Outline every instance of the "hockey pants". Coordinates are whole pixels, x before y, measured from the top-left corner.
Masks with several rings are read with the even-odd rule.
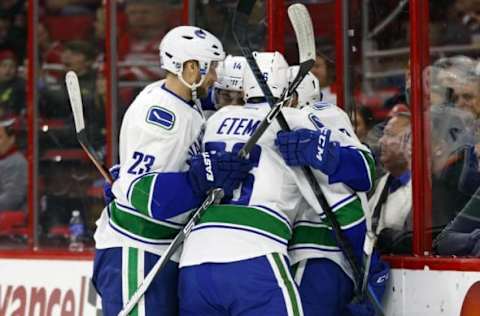
[[[288,263],[285,257],[277,253],[255,258],[227,263],[207,263],[180,268],[179,283],[180,316],[259,316],[272,316],[303,315],[302,307],[297,288],[290,273]]]
[[[338,316],[345,315],[347,303],[348,305],[353,297],[354,291],[353,282],[341,268],[335,263],[329,259],[318,258],[301,261],[294,266],[294,277],[299,289],[300,294],[303,305],[305,316],[314,316],[318,315],[327,316]]]
[[[94,262],[94,269],[92,281],[102,299],[103,316],[117,316],[129,297],[131,297],[150,270],[160,257],[136,248],[125,247],[119,248],[97,249]],[[174,316],[178,315],[177,285],[178,279],[178,264],[170,261],[163,270],[155,278],[143,297],[129,315],[134,316],[151,316],[155,315],[170,316]]]

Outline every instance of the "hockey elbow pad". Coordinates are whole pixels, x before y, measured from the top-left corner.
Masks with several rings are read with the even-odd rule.
[[[339,164],[340,158],[340,147],[338,143],[330,141],[331,133],[330,129],[323,127],[316,131],[305,129],[300,129],[296,131],[288,132],[279,131],[275,143],[278,147],[287,165],[292,166],[310,166],[321,171],[327,175],[333,174],[336,170]]]
[[[190,161],[189,180],[196,195],[203,196],[211,189],[216,188],[223,188],[225,196],[232,196],[233,192],[247,176],[254,164],[249,160],[240,158],[236,155],[230,152],[217,152],[215,153],[203,152],[192,157]]]

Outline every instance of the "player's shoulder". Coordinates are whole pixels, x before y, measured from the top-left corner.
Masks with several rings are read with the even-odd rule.
[[[164,80],[153,83],[144,88],[130,106],[127,112],[126,117],[136,121],[135,125],[140,125],[153,132],[164,132],[168,133],[177,131],[179,125],[182,125],[182,121],[191,122],[192,115],[196,115],[189,104],[178,96],[174,95],[173,92],[166,90],[164,86]],[[198,121],[204,120],[198,114]]]

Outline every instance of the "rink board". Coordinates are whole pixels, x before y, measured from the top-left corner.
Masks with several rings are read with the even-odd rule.
[[[90,281],[93,266],[91,261],[12,259],[0,259],[0,315],[33,315],[44,316],[57,315],[64,316],[101,315],[99,308],[100,302]],[[412,270],[395,269],[392,274],[385,299],[386,314],[390,316],[411,316],[420,315],[424,316],[445,315],[451,316],[456,315],[467,316],[480,315],[480,306],[473,306],[480,303],[480,272]],[[471,312],[473,307],[479,314]]]

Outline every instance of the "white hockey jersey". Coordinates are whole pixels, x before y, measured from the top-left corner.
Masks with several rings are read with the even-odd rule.
[[[201,149],[201,141],[204,125],[203,113],[194,103],[186,101],[165,87],[164,80],[149,85],[140,93],[128,109],[123,119],[120,135],[120,172],[118,180],[114,182],[112,189],[116,199],[103,212],[97,223],[98,228],[95,234],[96,247],[100,249],[112,247],[127,246],[140,248],[160,255],[182,227],[191,208],[195,206],[187,200],[193,200],[190,188],[186,188],[186,170],[188,170],[187,160]],[[179,194],[180,198],[174,198],[174,194]],[[182,200],[181,192],[185,192]],[[168,211],[161,207],[169,207]]]
[[[247,179],[235,193],[228,205],[213,206],[206,211],[185,242],[180,262],[180,267],[195,265],[207,262],[232,262],[256,257],[274,252],[287,255],[288,245],[294,235],[294,226],[305,209],[314,208],[321,220],[325,217],[323,212],[307,182],[299,168],[291,168],[287,166],[274,144],[279,127],[278,123],[274,122],[259,140],[257,145],[250,155],[256,164]],[[248,104],[242,107],[229,106],[221,109],[208,120],[204,140],[205,150],[227,150],[236,151],[240,149],[267,114],[269,107],[265,102],[261,104]],[[329,185],[327,176],[320,172],[315,172],[330,205],[334,205],[334,210],[357,203],[354,192],[342,184]],[[306,128],[315,129],[319,119],[311,112],[296,109],[287,108],[282,111],[292,129]],[[337,129],[332,129],[331,140],[338,141],[343,146],[354,146],[358,144]],[[350,218],[355,222],[363,219],[362,207]]]
[[[342,252],[339,248],[333,236],[332,227],[318,211],[310,207],[305,207],[295,220],[292,240],[289,244],[289,254],[292,265],[306,259],[315,258],[327,258],[335,262],[351,277],[353,275],[350,267]],[[339,131],[343,134],[341,145],[355,147],[364,159],[364,169],[369,176],[364,179],[370,184],[366,185],[371,188],[373,184],[375,165],[373,157],[369,149],[360,142],[355,134],[349,118],[345,112],[333,104],[322,101],[312,106],[305,107],[301,110],[306,112],[310,117],[314,116],[318,123],[324,125],[330,129]],[[365,215],[368,210],[367,198],[365,192],[354,192],[343,183],[337,183],[322,188],[328,201],[342,228],[347,229],[365,220]],[[322,173],[314,171],[317,179],[326,178]],[[334,192],[339,193],[336,198]]]

